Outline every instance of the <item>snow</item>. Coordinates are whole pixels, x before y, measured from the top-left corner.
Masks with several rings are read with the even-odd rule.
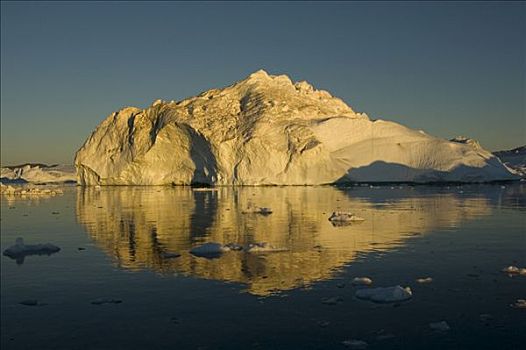
[[[16,244],[4,250],[3,255],[7,256],[13,259],[23,258],[30,255],[50,255],[59,251],[60,251],[60,248],[54,245],[49,243],[43,244],[25,244],[22,238],[16,238]]]
[[[325,91],[317,90],[306,82],[294,83],[286,75],[272,76],[263,71],[257,71],[244,80],[222,89],[213,89],[175,104],[159,100],[145,109],[127,107],[111,114],[96,128],[76,154],[75,162],[79,183],[83,185],[183,185],[196,184],[219,185],[314,185],[353,181],[360,182],[393,181],[424,182],[456,181],[465,182],[480,182],[496,180],[509,180],[518,178],[492,154],[474,143],[463,140],[450,141],[434,137],[390,121],[372,120],[364,113],[357,113],[340,99]]]
[[[412,290],[408,287],[403,288],[398,285],[393,287],[388,287],[370,288],[360,289],[355,292],[355,296],[360,299],[368,300],[379,303],[387,303],[398,302],[408,300],[412,298]]]

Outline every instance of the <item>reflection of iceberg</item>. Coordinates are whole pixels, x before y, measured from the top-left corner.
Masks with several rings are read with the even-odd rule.
[[[250,293],[261,295],[307,285],[319,280],[328,279],[338,270],[365,252],[386,250],[403,244],[403,240],[416,232],[426,232],[437,228],[457,225],[463,218],[489,214],[489,208],[483,198],[459,198],[452,194],[443,194],[418,196],[406,189],[406,196],[382,205],[363,199],[352,198],[346,191],[330,187],[263,187],[221,188],[212,192],[198,192],[182,187],[104,187],[100,189],[78,187],[77,214],[79,222],[85,226],[88,233],[102,249],[112,256],[120,267],[131,269],[151,268],[160,273],[177,272],[197,277],[245,283]],[[217,259],[202,259],[189,254],[191,249],[207,242],[216,242],[222,245],[235,244],[245,247],[258,242],[267,242],[269,246],[284,249],[270,254],[254,254],[249,251],[229,249]],[[334,228],[327,218],[333,209],[344,210],[350,209],[365,220],[361,225]],[[244,208],[252,207],[256,204],[272,208],[273,214],[269,216],[241,214]],[[177,252],[182,255],[176,259],[164,259],[166,252]]]

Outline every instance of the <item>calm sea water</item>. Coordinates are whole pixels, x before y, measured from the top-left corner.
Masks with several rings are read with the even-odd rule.
[[[526,277],[510,276],[499,271],[507,265],[526,266],[526,184],[453,186],[309,187],[221,188],[216,191],[195,191],[189,188],[147,187],[67,188],[63,196],[34,199],[2,196],[1,203],[1,250],[13,244],[17,237],[23,237],[27,243],[52,243],[61,247],[61,251],[50,256],[27,256],[23,262],[1,256],[1,348],[11,349],[345,349],[342,341],[353,339],[365,340],[371,349],[518,349],[526,347],[526,310],[510,307],[518,299],[526,299]],[[410,286],[414,294],[410,301],[396,304],[376,304],[355,298],[351,279],[358,276],[369,276],[376,286]],[[205,242],[249,244],[262,241],[285,250],[271,253],[228,252],[213,260],[191,256],[188,250]],[[336,227],[326,219],[334,210],[349,210],[366,219],[363,223]],[[267,216],[241,213],[251,205],[271,207],[274,213]],[[446,332],[431,331],[429,323],[446,321],[452,330]],[[100,298],[119,299],[123,303],[95,305],[90,302]],[[29,306],[18,304],[25,299],[38,299],[40,306]],[[340,297],[336,306],[322,303],[324,298]],[[416,278],[432,277],[432,283],[418,284]],[[168,255],[175,252],[182,254],[177,259]]]

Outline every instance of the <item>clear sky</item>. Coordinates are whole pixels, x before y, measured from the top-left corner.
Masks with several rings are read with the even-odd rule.
[[[1,2],[1,159],[3,165],[31,161],[72,163],[74,154],[98,123],[113,111],[125,106],[147,107],[154,99],[179,100],[212,88],[226,86],[261,68],[272,74],[287,74],[294,80],[304,80],[343,99],[356,111],[365,112],[371,117],[393,120],[444,138],[462,135],[477,139],[489,150],[507,149],[526,143],[525,85],[526,75],[526,2],[425,2],[279,2],[267,3],[213,2],[193,3],[171,2]]]

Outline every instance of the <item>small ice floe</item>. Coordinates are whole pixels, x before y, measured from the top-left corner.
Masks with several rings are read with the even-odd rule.
[[[191,189],[195,192],[214,192],[218,191],[218,188],[210,187],[200,187]]]
[[[430,283],[434,280],[430,277],[427,277],[423,278],[417,278],[416,281],[417,283],[424,284]]]
[[[91,304],[95,305],[110,304],[118,304],[122,303],[122,301],[121,299],[105,298],[99,298],[92,301],[91,300]]]
[[[286,251],[289,249],[276,247],[265,242],[261,242],[261,243],[249,243],[246,249],[247,252],[255,253],[276,252],[281,252]]]
[[[273,212],[271,208],[267,207],[260,207],[256,206],[254,207],[250,207],[243,211],[241,212],[244,214],[252,214],[269,215]]]
[[[328,220],[334,225],[336,226],[343,225],[347,225],[352,223],[363,222],[365,219],[358,216],[352,213],[336,211],[332,213]]]
[[[342,344],[347,347],[351,349],[365,349],[368,347],[368,343],[362,340],[352,339],[350,340],[348,340],[342,341]]]
[[[493,320],[493,316],[490,314],[480,314],[479,316],[479,320],[483,322],[487,322]]]
[[[336,305],[342,302],[343,302],[343,298],[338,296],[336,297],[330,297],[322,298],[321,303],[327,305]]]
[[[17,263],[23,263],[25,257],[32,255],[50,255],[60,251],[60,248],[54,245],[49,243],[43,244],[24,244],[23,238],[17,238],[14,245],[4,250],[3,255],[13,259],[17,259]]]
[[[526,299],[517,299],[517,301],[513,304],[510,305],[514,308],[525,309],[526,309]]]
[[[370,300],[370,301],[378,303],[388,303],[399,302],[408,300],[412,298],[412,290],[408,287],[404,288],[398,285],[393,287],[383,287],[367,289],[360,289],[355,292],[355,296],[360,299]]]
[[[449,324],[445,321],[442,321],[438,322],[430,323],[429,326],[432,330],[440,332],[446,332],[450,330],[450,328]]]
[[[181,256],[181,254],[176,252],[163,252],[159,255],[164,259],[170,259],[177,258]]]
[[[526,276],[526,268],[521,268],[514,266],[508,266],[500,270],[503,272],[512,275],[519,275]]]
[[[324,328],[328,327],[330,324],[330,322],[328,321],[318,321],[317,323],[319,327]]]
[[[190,253],[195,256],[199,257],[212,259],[214,258],[218,258],[225,252],[229,251],[231,249],[218,243],[210,242],[194,248],[190,250]]]
[[[223,246],[225,247],[232,251],[239,251],[243,250],[243,246],[239,244],[235,243],[229,243]]]
[[[351,281],[352,285],[357,286],[367,286],[372,284],[373,283],[372,279],[371,279],[367,277],[356,277]]]

